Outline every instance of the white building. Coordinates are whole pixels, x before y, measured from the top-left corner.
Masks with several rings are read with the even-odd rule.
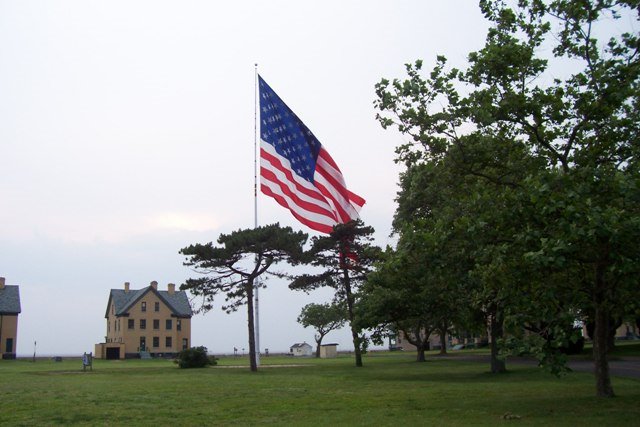
[[[294,356],[312,356],[313,352],[313,349],[311,345],[305,342],[301,343],[297,343],[291,346],[290,350],[290,354]]]

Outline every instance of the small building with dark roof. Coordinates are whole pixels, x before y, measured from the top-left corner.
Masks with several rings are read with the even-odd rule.
[[[337,349],[338,344],[336,343],[329,343],[327,344],[322,344],[320,347],[320,358],[336,358],[338,354]]]
[[[290,348],[290,354],[294,356],[311,356],[313,353],[313,349],[311,345],[305,342],[301,343],[297,343],[293,344]]]
[[[169,284],[166,291],[159,291],[157,282],[153,281],[149,286],[138,290],[130,289],[130,283],[126,282],[123,289],[111,289],[105,315],[107,321],[105,342],[95,345],[95,358],[118,359],[148,357],[174,357],[178,352],[191,346],[191,318],[193,314],[186,291],[175,291],[175,284]]]
[[[0,277],[0,352],[2,359],[16,359],[17,336],[18,316],[21,312],[21,308],[19,290],[19,286],[15,285],[6,285],[5,277]]]

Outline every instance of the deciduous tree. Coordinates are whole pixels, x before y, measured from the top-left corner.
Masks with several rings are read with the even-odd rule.
[[[412,136],[412,141],[398,148],[399,159],[409,164],[438,163],[445,159],[457,160],[460,180],[472,176],[484,181],[485,186],[503,190],[491,193],[499,201],[489,210],[475,210],[495,220],[490,221],[497,241],[477,240],[473,276],[480,278],[484,291],[493,277],[495,293],[486,293],[489,299],[509,310],[506,321],[521,319],[518,310],[528,310],[527,321],[535,320],[531,308],[540,308],[538,320],[550,325],[552,313],[593,313],[596,395],[606,397],[613,396],[607,359],[610,319],[629,314],[628,300],[638,298],[637,276],[640,262],[637,240],[640,235],[640,142],[640,36],[636,27],[640,14],[640,3],[635,0],[517,0],[480,0],[480,9],[491,24],[484,47],[468,55],[469,65],[465,70],[447,69],[445,57],[438,57],[436,67],[423,79],[421,60],[407,67],[407,80],[383,81],[377,86],[379,118],[384,127],[397,125],[400,131]],[[512,216],[490,215],[499,208]],[[461,199],[467,207],[472,198],[465,194]],[[482,224],[473,219],[472,228]],[[479,186],[472,194],[482,194]],[[558,325],[558,332],[567,326]]]
[[[316,342],[316,358],[320,358],[320,350],[322,341],[327,334],[332,331],[341,328],[346,321],[347,315],[344,305],[342,304],[331,303],[321,304],[311,303],[303,307],[297,321],[305,327],[313,327],[316,331],[314,338]]]

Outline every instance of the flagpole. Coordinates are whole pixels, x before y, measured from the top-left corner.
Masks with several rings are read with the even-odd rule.
[[[258,90],[258,64],[255,62],[254,75],[254,228],[258,227],[257,189],[258,177],[258,172],[257,151],[258,147],[257,140],[257,126]],[[260,344],[259,321],[259,283],[257,278],[254,289],[254,298],[255,334],[256,356],[256,360],[257,366],[260,366]]]

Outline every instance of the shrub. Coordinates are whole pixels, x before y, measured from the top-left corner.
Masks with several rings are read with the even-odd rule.
[[[216,357],[207,355],[207,348],[203,346],[198,347],[194,347],[181,351],[177,356],[175,362],[178,364],[179,368],[200,368],[212,365],[217,365]]]

